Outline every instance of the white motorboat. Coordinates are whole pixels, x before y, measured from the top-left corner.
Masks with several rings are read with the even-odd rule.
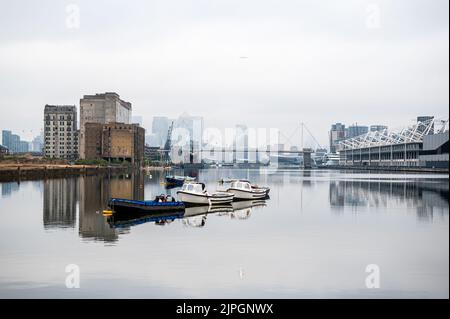
[[[252,185],[249,181],[245,180],[236,180],[231,182],[231,186],[227,190],[228,193],[234,194],[234,198],[242,200],[245,199],[247,200],[252,199],[261,199],[267,197],[270,190],[268,187],[261,187],[254,185]]]
[[[218,181],[220,183],[218,184],[231,183],[231,184],[234,182],[246,182],[250,184],[252,189],[259,190],[265,190],[266,192],[266,196],[268,196],[269,195],[270,189],[269,187],[262,187],[255,184],[252,184],[249,180],[241,179],[222,179]]]
[[[201,183],[194,183],[190,182],[183,185],[182,189],[177,192],[179,200],[185,203],[197,205],[209,205],[231,203],[234,198],[234,194],[227,192],[216,192],[211,194],[207,192],[205,184]]]

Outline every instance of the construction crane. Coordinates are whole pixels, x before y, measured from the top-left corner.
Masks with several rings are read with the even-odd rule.
[[[168,162],[169,160],[169,154],[171,150],[172,144],[171,146],[172,133],[174,124],[173,120],[168,130],[167,138],[164,147],[164,158],[165,162]]]

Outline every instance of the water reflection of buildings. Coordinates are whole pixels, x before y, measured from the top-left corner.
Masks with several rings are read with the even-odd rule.
[[[102,214],[102,211],[107,207],[109,198],[114,197],[140,200],[144,199],[143,175],[139,174],[135,175],[134,174],[112,178],[93,176],[89,176],[80,178],[80,199],[79,222],[79,231],[80,237],[87,239],[110,241],[115,241],[118,237],[116,230],[111,228]]]
[[[222,206],[198,206],[186,208],[184,212],[174,214],[169,212],[161,215],[152,213],[148,216],[128,214],[123,215],[115,214],[107,218],[101,213],[107,208],[109,199],[113,197],[140,200],[144,200],[144,184],[145,180],[155,188],[154,192],[161,191],[160,180],[164,175],[155,173],[151,178],[140,173],[113,177],[103,176],[86,176],[63,179],[52,179],[44,181],[44,201],[43,220],[45,229],[75,227],[78,223],[78,233],[83,240],[110,242],[114,242],[118,240],[119,235],[130,231],[130,227],[143,223],[152,222],[159,226],[167,225],[179,218],[185,226],[196,227],[202,227],[206,225],[207,218],[212,215],[221,216],[227,216],[235,220],[244,220],[250,218],[253,210],[266,206],[266,202],[262,200],[242,201]]]
[[[416,180],[406,181],[373,181],[367,181],[351,180],[349,181],[331,181],[329,188],[329,198],[330,206],[335,209],[341,210],[345,207],[382,207],[386,208],[396,205],[404,205],[407,207],[415,207],[418,218],[422,220],[431,220],[434,214],[438,214],[443,215],[448,214],[448,202],[449,188],[448,181],[422,181]]]
[[[1,191],[2,197],[7,197],[11,196],[11,194],[19,190],[19,188],[20,184],[17,182],[11,182],[9,183],[1,183]]]
[[[43,220],[44,228],[50,228],[57,227],[62,228],[66,227],[73,228],[76,222],[76,210],[78,195],[78,189],[77,180],[73,178],[67,179],[56,179],[44,180],[43,184],[44,188],[43,203]]]
[[[117,240],[118,236],[118,231],[110,227],[101,212],[107,207],[109,198],[114,197],[143,200],[144,198],[144,179],[142,174],[132,174],[111,178],[107,176],[86,176],[77,178],[57,179],[50,179],[43,182],[44,186],[43,203],[43,224],[46,229],[53,228],[65,228],[70,227],[74,228],[77,222],[77,205],[78,207],[78,216],[79,234],[81,238],[108,242]]]

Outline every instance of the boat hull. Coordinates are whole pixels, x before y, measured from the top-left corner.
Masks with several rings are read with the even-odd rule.
[[[145,201],[139,201],[113,198],[109,201],[109,205],[114,212],[125,212],[144,213],[161,212],[165,212],[184,211],[185,207],[184,203],[180,202],[167,202]]]
[[[207,197],[207,196],[200,195],[188,193],[186,192],[177,192],[178,197],[178,201],[179,200],[185,203],[197,205],[209,205],[209,201]]]
[[[256,187],[256,189],[260,190],[265,191],[267,196],[268,196],[270,192],[270,188],[268,187]]]
[[[219,195],[212,194],[214,195],[202,194],[193,193],[182,191],[178,191],[177,194],[179,200],[187,204],[196,205],[215,205],[220,204],[231,203],[234,197],[233,194],[228,194],[224,193]]]
[[[226,191],[232,194],[234,194],[234,199],[239,200],[240,200],[263,199],[267,197],[267,191],[263,189],[259,190],[255,190],[255,189],[250,191],[238,189],[236,188],[230,188]]]

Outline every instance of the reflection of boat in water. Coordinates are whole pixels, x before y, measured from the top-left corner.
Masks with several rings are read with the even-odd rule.
[[[246,200],[244,201],[240,201],[234,202],[232,203],[233,211],[230,216],[231,216],[231,218],[243,219],[247,219],[250,217],[251,213],[254,208],[265,207],[266,205],[266,201],[264,200]]]
[[[214,205],[208,206],[204,205],[200,206],[193,206],[187,207],[185,208],[185,212],[183,217],[187,218],[199,215],[218,213],[226,213],[233,212],[233,208],[232,204],[217,204],[219,205]]]
[[[209,214],[228,214],[234,211],[232,204],[228,203],[229,204],[220,204],[208,206],[204,205],[200,206],[196,206],[186,207],[184,216],[182,221],[184,225],[194,227],[201,227],[205,226],[208,213]]]
[[[107,216],[107,221],[111,228],[121,228],[139,225],[144,223],[153,222],[157,225],[164,225],[172,222],[177,219],[181,219],[183,224],[190,227],[202,227],[206,225],[207,216],[211,214],[216,214],[219,216],[229,216],[234,219],[248,219],[251,213],[254,208],[266,206],[266,200],[244,200],[231,203],[206,206],[207,205],[197,206],[189,206],[182,210],[168,211],[158,211],[148,212],[137,210],[115,210],[112,215]]]
[[[244,200],[233,202],[230,209],[226,211],[218,212],[217,216],[228,216],[234,219],[247,219],[251,216],[251,212],[255,209],[261,208],[266,206],[266,201],[263,199],[259,199],[257,200]]]
[[[220,204],[231,203],[234,197],[234,195],[227,192],[216,192],[211,194],[206,191],[205,184],[201,183],[185,183],[180,191],[176,192],[179,198],[182,202],[189,204],[198,205],[216,205]]]
[[[262,199],[259,199],[255,200],[248,200],[233,202],[232,205],[234,211],[243,209],[250,208],[266,207],[266,200]]]
[[[158,225],[163,225],[170,222],[183,217],[184,211],[166,211],[168,212],[149,213],[145,214],[133,212],[116,212],[112,215],[107,218],[108,223],[111,228],[119,228],[139,225],[144,223],[153,222]]]
[[[157,212],[168,211],[184,211],[185,206],[183,202],[179,202],[174,200],[174,198],[168,197],[161,195],[162,196],[157,196],[155,200],[149,201],[143,201],[113,198],[109,201],[109,205],[114,212],[141,213]]]

